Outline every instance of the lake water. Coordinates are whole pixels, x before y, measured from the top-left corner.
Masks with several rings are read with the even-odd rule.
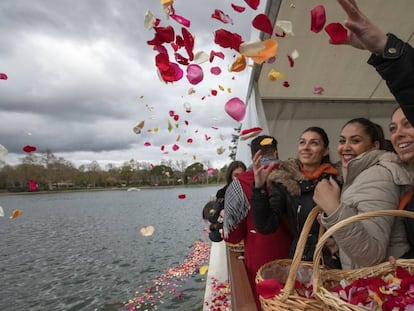
[[[130,310],[120,306],[131,299],[145,301],[142,305],[134,304],[137,310],[201,310],[205,285],[205,276],[195,273],[188,277],[173,278],[171,272],[167,278],[164,271],[178,267],[187,259],[196,240],[205,239],[203,232],[204,224],[201,218],[201,209],[219,187],[186,188],[153,189],[138,191],[104,191],[0,196],[0,205],[4,209],[5,217],[0,217],[0,310]],[[156,229],[152,236],[144,237],[138,231],[145,225],[153,225]],[[14,209],[22,209],[23,215],[13,220],[8,219]],[[186,199],[178,199],[179,194],[186,194]]]

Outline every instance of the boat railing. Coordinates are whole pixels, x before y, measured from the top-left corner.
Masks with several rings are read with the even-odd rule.
[[[244,261],[240,256],[243,255],[239,252],[233,252],[228,246],[226,248],[228,269],[229,281],[230,283],[232,311],[247,311],[256,310],[256,306],[254,297],[250,285]]]

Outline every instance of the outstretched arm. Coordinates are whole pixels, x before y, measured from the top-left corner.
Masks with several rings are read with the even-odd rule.
[[[357,5],[355,0],[337,0],[347,14],[347,19],[344,26],[348,28],[348,39],[342,44],[347,44],[360,49],[365,49],[373,53],[368,62],[370,65],[374,66],[377,71],[386,82],[388,87],[403,110],[410,123],[414,125],[414,50],[412,46],[392,34],[386,34],[365,15],[360,10]]]
[[[348,36],[348,40],[342,44],[347,44],[360,49],[364,49],[377,54],[381,54],[387,42],[387,35],[364,14],[360,10],[354,0],[337,0],[347,14],[347,19],[344,24],[349,31]]]

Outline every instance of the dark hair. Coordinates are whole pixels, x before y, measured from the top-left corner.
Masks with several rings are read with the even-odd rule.
[[[227,185],[231,183],[233,179],[232,176],[234,170],[238,168],[242,168],[245,172],[247,169],[247,168],[245,164],[241,161],[236,161],[238,160],[231,162],[227,169],[226,174],[226,181]]]
[[[372,143],[378,141],[380,150],[386,150],[385,147],[385,138],[382,126],[373,122],[368,119],[364,118],[355,118],[350,120],[341,128],[343,129],[346,125],[354,123],[358,123],[363,127],[365,132],[370,138]]]
[[[267,135],[260,135],[251,141],[251,146],[250,144],[251,149],[251,153],[252,157],[255,155],[258,150],[262,150],[262,156],[274,156],[274,152],[277,151],[277,146],[278,142],[277,141],[274,137]],[[269,143],[266,142],[266,144],[261,144],[265,139],[269,139]]]
[[[214,209],[214,201],[209,201],[208,204],[207,202],[203,208],[202,213],[202,219],[207,220],[209,220],[210,210]]]
[[[323,144],[325,148],[329,148],[329,139],[327,134],[325,130],[321,128],[316,126],[312,126],[304,130],[302,133],[303,134],[307,132],[314,132],[318,134],[322,138]],[[329,153],[327,155],[322,157],[322,159],[321,163],[331,163]]]

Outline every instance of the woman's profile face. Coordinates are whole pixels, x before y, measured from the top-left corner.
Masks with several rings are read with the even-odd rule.
[[[363,126],[359,122],[349,123],[350,124],[345,125],[341,132],[337,149],[337,151],[343,167],[346,167],[349,162],[361,154],[372,149],[377,148],[375,144],[372,141],[370,136],[366,132]]]
[[[392,145],[402,161],[414,163],[414,128],[406,118],[401,108],[399,108],[393,113],[389,127],[391,138]]]

